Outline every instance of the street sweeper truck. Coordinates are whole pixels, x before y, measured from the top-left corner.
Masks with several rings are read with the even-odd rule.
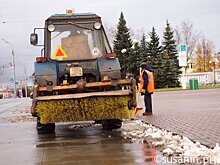
[[[134,112],[136,105],[136,91],[134,79],[121,79],[120,65],[116,56],[112,51],[100,17],[92,13],[73,13],[69,11],[67,14],[57,14],[53,15],[46,20],[44,28],[34,28],[34,32],[30,36],[30,41],[33,46],[42,46],[41,56],[37,57],[34,65],[35,69],[34,76],[34,83],[31,112],[33,116],[37,118],[37,129],[38,133],[46,133],[55,131],[55,122],[62,122],[87,121],[95,121],[101,124],[104,129],[116,129],[121,127],[122,119],[129,119]],[[44,34],[44,41],[38,44],[38,35],[41,30]]]

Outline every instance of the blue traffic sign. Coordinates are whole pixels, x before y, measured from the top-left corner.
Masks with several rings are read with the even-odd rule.
[[[12,77],[11,76],[9,80],[11,84],[12,83],[14,82],[14,78]]]
[[[187,45],[183,44],[181,45],[179,45],[179,51],[182,52],[187,51]]]

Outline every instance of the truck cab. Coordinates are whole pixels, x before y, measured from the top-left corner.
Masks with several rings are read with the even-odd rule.
[[[55,85],[61,85],[66,83],[71,84],[75,83],[81,79],[86,79],[87,82],[94,82],[101,81],[105,76],[109,76],[110,78],[117,79],[121,79],[120,69],[120,65],[118,60],[112,52],[110,45],[107,38],[106,34],[102,25],[101,18],[95,14],[91,13],[82,13],[80,14],[56,14],[50,17],[45,21],[44,36],[44,52],[43,57],[37,59],[35,66],[36,82],[41,85],[45,86],[49,82]],[[37,45],[36,39],[38,38],[37,34],[34,32],[38,29],[36,28],[31,36],[31,41],[32,45]],[[48,72],[43,72],[44,66],[52,68],[46,71]],[[46,66],[44,62],[47,62]]]

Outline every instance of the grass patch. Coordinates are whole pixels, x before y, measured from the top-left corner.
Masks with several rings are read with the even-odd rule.
[[[216,85],[212,85],[206,86],[200,86],[199,89],[216,89],[220,88],[220,84]]]
[[[191,90],[189,88],[185,89],[182,89],[182,87],[177,87],[173,88],[165,88],[155,89],[155,92],[161,92],[176,91],[180,91]],[[220,84],[216,85],[212,85],[204,86],[199,86],[199,89],[197,90],[204,89],[216,89],[220,88]]]
[[[188,89],[182,89],[181,87],[177,87],[175,88],[165,88],[155,89],[155,92],[161,92],[174,91],[179,91],[186,90]]]

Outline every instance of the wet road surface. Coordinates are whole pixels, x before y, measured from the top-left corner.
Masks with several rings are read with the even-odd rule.
[[[70,165],[70,164],[91,165],[95,164],[100,165],[113,165],[117,164],[128,165],[144,165],[142,164],[152,165],[157,164],[151,159],[156,155],[160,155],[160,153],[147,144],[133,144],[123,138],[121,129],[114,131],[104,131],[101,126],[88,122],[84,124],[80,123],[60,123],[56,125],[56,133],[47,135],[38,135],[35,129],[35,121],[30,115],[30,111],[31,99],[16,99],[4,101],[0,100],[0,130],[1,134],[0,139],[0,148],[1,152],[0,157],[0,165],[10,165],[14,164],[19,165],[57,165],[63,164]]]

